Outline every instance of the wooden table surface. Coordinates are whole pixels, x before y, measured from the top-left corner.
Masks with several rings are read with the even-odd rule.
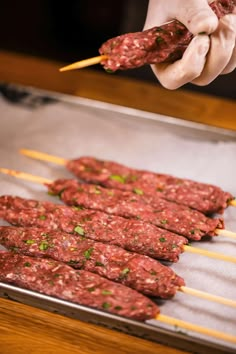
[[[58,68],[65,64],[38,58],[1,51],[0,56],[0,81],[22,84],[55,91],[103,101],[136,108],[148,111],[195,121],[215,126],[236,130],[236,102],[188,92],[181,90],[169,91],[156,85],[145,82],[123,78],[92,70],[85,69],[78,71],[63,73],[58,73]],[[175,354],[184,352],[173,348],[165,346],[104,328],[54,314],[4,299],[0,299],[0,354],[65,353],[81,353],[88,354],[97,353],[128,354],[143,353],[147,354],[156,353]]]

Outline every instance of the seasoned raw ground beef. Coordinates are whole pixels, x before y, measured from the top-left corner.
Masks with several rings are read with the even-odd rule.
[[[76,236],[56,231],[47,231],[37,228],[27,228],[2,226],[0,229],[0,244],[17,252],[36,257],[49,257],[56,260],[64,262],[78,269],[83,269],[100,275],[111,280],[121,283],[147,295],[165,298],[169,298],[175,295],[178,288],[184,284],[183,279],[176,275],[172,269],[149,257],[126,251],[119,247],[90,240],[78,235]]]
[[[0,252],[0,281],[6,283],[12,284],[23,288],[42,293],[47,295],[105,311],[140,321],[154,318],[159,314],[159,309],[155,303],[143,295],[134,290],[123,285],[108,280],[100,276],[84,270],[76,270],[65,264],[51,259],[33,258],[28,256],[24,256],[10,252]]]
[[[5,220],[14,225],[21,226],[29,226],[42,227],[46,230],[60,230],[69,233],[78,235],[79,234],[87,238],[119,246],[127,250],[146,255],[159,259],[176,262],[183,251],[183,246],[188,243],[187,239],[183,237],[152,225],[135,219],[127,219],[97,211],[80,209],[48,202],[42,202],[18,197],[6,196],[0,197],[0,213]]]

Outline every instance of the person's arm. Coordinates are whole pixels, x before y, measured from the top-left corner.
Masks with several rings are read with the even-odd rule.
[[[212,1],[202,0],[149,0],[149,5],[144,29],[160,25],[171,20],[176,19],[183,23],[194,36],[194,37],[181,59],[172,64],[156,64],[151,66],[155,75],[163,86],[169,89],[176,89],[185,84],[191,82],[197,85],[207,85],[220,75],[232,72],[236,66],[236,6],[233,14],[227,15],[219,20],[208,4]]]

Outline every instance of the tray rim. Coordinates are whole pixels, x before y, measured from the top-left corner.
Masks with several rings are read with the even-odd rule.
[[[148,322],[138,322],[122,317],[114,315],[67,301],[62,300],[39,293],[0,282],[0,297],[7,297],[15,301],[14,297],[25,296],[24,301],[19,301],[31,306],[32,299],[39,299],[47,301],[55,306],[66,306],[88,314],[97,316],[104,321],[114,321],[112,328],[120,330],[128,334],[136,335],[147,340],[148,332],[143,335],[136,334],[128,329],[121,329],[114,324],[123,323],[127,326],[133,326],[134,328],[146,331],[152,331],[161,336],[156,343],[162,343],[166,345],[170,345],[164,338],[175,339],[175,343],[171,342],[171,345],[184,350],[193,350],[193,344],[195,353],[197,348],[199,349],[198,353],[205,353],[206,348],[209,353],[221,353],[234,353],[236,346],[230,347],[226,345],[222,340],[221,343],[205,339],[199,338],[191,334],[183,334],[161,327],[152,325]],[[92,99],[48,90],[41,89],[31,86],[11,83],[6,85],[14,88],[27,90],[31,93],[39,96],[46,95],[57,100],[62,103],[87,106],[99,109],[109,110],[115,113],[116,112],[128,115],[132,118],[136,118],[145,119],[174,126],[190,128],[201,131],[218,134],[232,139],[236,139],[236,131],[208,125],[183,119],[133,108]],[[38,306],[34,305],[33,307],[46,308],[48,307],[39,303]],[[69,315],[62,311],[62,314],[67,316]],[[104,325],[104,323],[95,323],[98,325]],[[60,314],[60,308],[56,311]],[[150,340],[156,341],[155,338]],[[7,291],[10,295],[6,294]]]

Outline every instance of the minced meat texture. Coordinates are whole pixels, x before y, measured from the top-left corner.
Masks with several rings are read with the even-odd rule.
[[[173,62],[181,58],[183,54],[190,42],[193,36],[182,23],[176,20],[173,20],[161,26],[152,28],[141,32],[123,34],[117,37],[110,39],[103,44],[99,50],[100,55],[105,55],[109,58],[104,59],[101,63],[108,72],[114,72],[118,70],[123,70],[135,68],[148,64],[152,64],[168,62]],[[210,5],[212,9],[219,18],[232,12],[235,6],[235,0],[220,0],[212,3]]]
[[[154,225],[167,230],[184,236],[191,240],[200,240],[204,235],[212,236],[216,235],[216,229],[223,229],[223,221],[217,218],[213,219],[207,217],[203,214],[186,207],[177,205],[160,199],[158,204],[152,206],[144,202],[142,195],[134,194],[131,192],[125,192],[115,189],[109,189],[94,185],[82,184],[75,180],[58,180],[48,185],[49,192],[58,195],[67,204],[105,212],[112,215],[116,215],[124,217],[137,219]]]
[[[111,280],[121,283],[147,295],[164,298],[172,298],[180,286],[184,285],[184,281],[169,267],[163,265],[159,262],[149,257],[126,251],[119,247],[87,239],[79,235],[75,236],[57,231],[48,231],[38,228],[29,228],[2,226],[0,229],[0,244],[17,252],[36,257],[48,257],[68,264],[77,269],[83,269],[100,275]]]
[[[174,262],[178,261],[180,253],[183,253],[183,246],[188,243],[187,239],[183,237],[159,228],[153,225],[134,219],[127,219],[117,216],[110,215],[102,212],[90,210],[84,210],[63,205],[56,204],[46,201],[42,202],[18,197],[6,196],[0,196],[0,214],[5,220],[14,225],[42,227],[46,230],[59,230],[73,234],[79,234],[87,238],[119,246],[127,250],[142,254],[156,258]]]
[[[140,321],[155,318],[159,313],[159,309],[155,303],[143,295],[132,289],[121,284],[115,283],[100,276],[84,270],[76,270],[65,264],[51,259],[41,258],[34,258],[10,252],[6,252],[0,251],[0,281],[3,282],[58,298],[112,313]]]
[[[229,202],[235,198],[229,193],[224,191],[219,187],[182,178],[178,178],[170,175],[141,170],[133,169],[112,161],[99,160],[92,157],[81,157],[81,158],[69,161],[66,166],[72,173],[80,179],[90,183],[99,184],[106,187],[111,188],[129,191],[140,194],[143,198],[148,197],[149,203],[152,203],[161,198],[182,205],[195,209],[205,214],[221,213],[227,207]]]

